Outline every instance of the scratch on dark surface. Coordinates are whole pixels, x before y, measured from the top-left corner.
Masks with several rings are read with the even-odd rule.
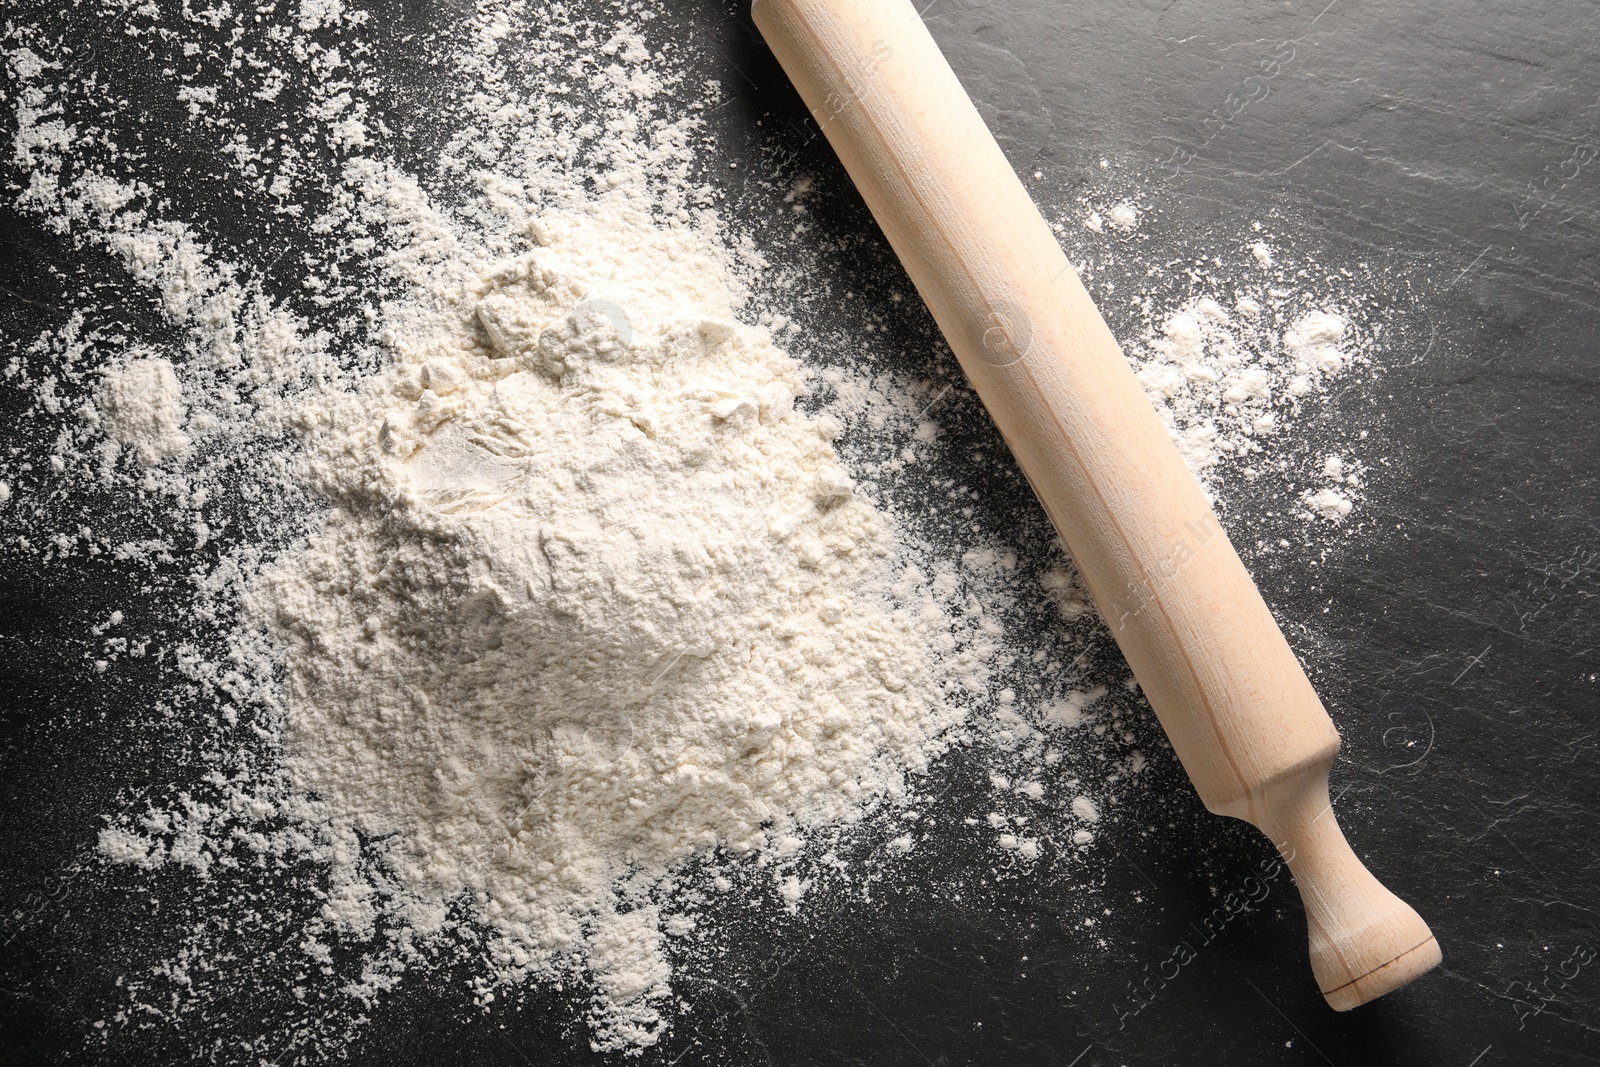
[[[1485,22],[1498,33],[1521,59],[1531,67],[1539,67],[1540,65],[1530,58],[1521,49],[1491,17],[1478,0],[1468,0],[1472,7],[1483,17]]]
[[[1417,602],[1443,615],[1471,623],[1486,630],[1527,644],[1533,647],[1560,652],[1563,657],[1581,661],[1593,651],[1588,649],[1573,649],[1570,645],[1534,637],[1527,634],[1478,617],[1466,611],[1422,597],[1415,597]],[[1381,585],[1385,592],[1410,599],[1414,596],[1403,590],[1396,590],[1388,585]],[[1352,576],[1346,580],[1371,587],[1381,587],[1360,576]]]
[[[1108,843],[1119,858],[1123,859],[1130,864],[1133,868],[1150,886],[1154,890],[1159,894],[1161,892],[1160,888],[1139,865],[1125,855],[1112,843],[1108,839]]]
[[[1337,0],[1329,0],[1329,2],[1311,21],[1307,28],[1307,30],[1315,26],[1318,21],[1339,1]]]
[[[1600,283],[1583,284],[1570,278],[1561,278],[1537,268],[1527,262],[1519,262],[1514,265],[1517,272],[1525,276],[1522,281],[1527,284],[1527,276],[1544,281],[1573,285],[1586,293],[1600,294]],[[1587,310],[1600,310],[1600,303],[1592,303],[1579,300],[1570,294],[1550,288],[1528,285],[1532,291],[1553,299],[1562,300]],[[1499,261],[1501,266],[1510,268],[1511,264]]]
[[[1489,251],[1492,246],[1487,245],[1479,253],[1456,277],[1450,284],[1453,286],[1461,281],[1484,257]]]
[[[1567,763],[1576,762],[1581,756],[1586,754],[1586,750],[1591,750],[1595,747],[1593,743],[1594,734],[1586,734],[1573,739],[1567,743],[1568,753]]]
[[[1533,863],[1510,836],[1503,831],[1499,829],[1498,820],[1490,819],[1474,801],[1467,797],[1467,802],[1485,821],[1490,829],[1502,837],[1533,872],[1539,875],[1555,892],[1557,898],[1562,897],[1562,890],[1542,869]]]
[[[521,1048],[511,1041],[500,1026],[492,1026],[488,1028],[513,1052],[525,1063],[532,1065],[533,1062]]]
[[[1284,176],[1297,167],[1319,153],[1330,145],[1335,143],[1332,139],[1327,139],[1291,163],[1270,175],[1278,178]],[[1241,177],[1253,177],[1239,172]]]
[[[751,1028],[750,1021],[752,1015],[750,1003],[733,987],[710,977],[686,974],[682,978],[714,987],[726,993],[736,1006],[739,1014],[745,1023],[745,1032],[761,1052],[762,1062],[770,1065],[773,1061],[771,1053],[766,1044]],[[692,1039],[682,1052],[670,1063],[675,1064],[691,1049],[695,1047],[696,1042]],[[711,1017],[713,1022],[727,1014],[725,1011]]]
[[[1508,991],[1504,992],[1495,989],[1475,979],[1469,978],[1451,969],[1442,967],[1441,971],[1480,990],[1497,999],[1504,1000],[1514,1005],[1533,1006],[1529,1001],[1514,995]],[[1546,1015],[1563,1022],[1569,1023],[1591,1033],[1600,1034],[1600,1028],[1577,1018],[1561,1014],[1550,1010],[1548,1005],[1557,1001],[1545,1002],[1545,1008],[1540,1014]],[[1478,1059],[1481,1059],[1484,1053],[1480,1053]]]
[[[0,286],[0,291],[14,299],[33,306],[44,308],[49,306],[45,304],[27,297],[16,291],[6,286]]]
[[[719,48],[712,46],[713,51],[726,61],[728,65],[738,73],[754,88],[758,90],[761,88],[741,67],[724,52]]]
[[[1491,644],[1474,657],[1470,659],[1468,663],[1452,681],[1449,685],[1453,686],[1461,680],[1474,666],[1478,665],[1493,647]]]
[[[1247,976],[1244,981],[1278,1014],[1285,1020],[1306,1043],[1312,1049],[1326,1062],[1333,1066],[1333,1061],[1317,1047],[1291,1019],[1257,987]]]
[[[911,1038],[862,991],[852,982],[846,979],[846,983],[892,1030],[930,1067],[935,1067],[933,1062]]]

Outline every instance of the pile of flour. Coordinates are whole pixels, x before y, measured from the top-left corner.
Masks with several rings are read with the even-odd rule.
[[[494,934],[495,980],[513,980],[572,950],[590,956],[604,996],[597,1011],[597,1048],[651,1043],[660,1020],[651,1003],[668,995],[656,910],[616,912],[611,887],[629,871],[657,878],[705,848],[747,854],[816,826],[856,818],[874,798],[904,793],[904,774],[925,769],[937,736],[952,722],[931,658],[951,641],[939,607],[902,579],[889,522],[855,491],[831,445],[839,423],[796,411],[801,369],[760,331],[736,323],[716,253],[692,230],[660,230],[625,209],[599,205],[588,215],[546,219],[535,229],[544,247],[490,267],[470,288],[390,329],[394,363],[364,387],[311,400],[298,417],[316,428],[310,476],[337,505],[310,542],[271,569],[256,602],[286,643],[290,684],[285,742],[290,778],[336,822],[398,837],[389,857],[406,889],[442,905],[464,893]],[[374,922],[360,870],[334,870],[338,920],[356,930]]]
[[[190,441],[181,428],[184,418],[181,387],[172,364],[166,358],[133,358],[108,370],[103,381],[98,407],[109,443],[129,448],[143,466],[154,466],[186,450]],[[107,454],[107,460],[114,462],[117,450],[114,446]]]

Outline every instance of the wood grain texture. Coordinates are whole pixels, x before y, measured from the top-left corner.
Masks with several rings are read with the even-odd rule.
[[[1342,1010],[1382,994],[1434,966],[1440,954],[1424,922],[1369,874],[1344,842],[1328,803],[1327,773],[1340,741],[1330,718],[1094,304],[909,0],[756,0],[754,19],[870,207],[1061,536],[1204,803],[1212,811],[1249,820],[1268,834],[1289,862],[1306,903],[1314,974],[1330,1003]]]

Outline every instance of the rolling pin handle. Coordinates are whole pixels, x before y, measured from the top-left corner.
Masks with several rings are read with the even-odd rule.
[[[1353,852],[1336,820],[1329,795],[1327,763],[1264,784],[1251,794],[1250,811],[1245,817],[1269,837],[1290,869],[1299,888],[1307,917],[1310,963],[1320,991],[1335,1010],[1346,1011],[1403,986],[1441,962],[1441,951],[1429,928],[1416,911],[1380,883]]]

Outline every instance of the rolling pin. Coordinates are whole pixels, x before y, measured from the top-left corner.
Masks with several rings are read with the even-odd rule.
[[[1319,988],[1335,1010],[1349,1009],[1408,983],[1440,962],[1440,948],[1421,916],[1381,885],[1352,852],[1332,813],[1327,780],[1340,737],[1299,663],[1091,298],[909,0],[754,0],[752,17],[882,228],[1055,526],[1207,809],[1253,823],[1275,844],[1294,875],[1307,915],[1312,969]]]

